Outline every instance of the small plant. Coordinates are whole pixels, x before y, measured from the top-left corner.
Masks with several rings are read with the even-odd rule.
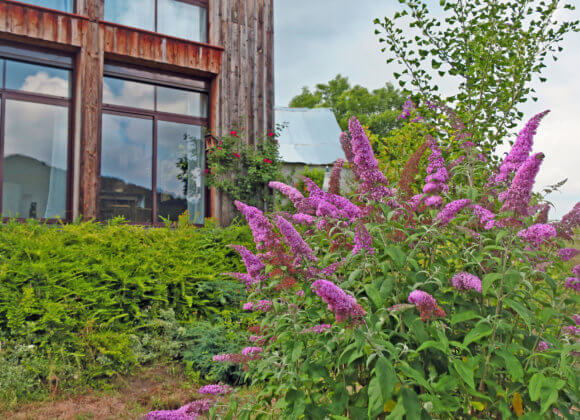
[[[225,193],[233,200],[242,200],[260,208],[272,208],[273,199],[267,188],[267,184],[270,180],[280,178],[282,164],[278,151],[279,147],[277,137],[283,127],[279,126],[276,130],[269,132],[258,140],[256,145],[250,145],[245,137],[246,133],[242,130],[232,129],[229,134],[218,138],[212,138],[211,144],[207,150],[207,164],[206,175],[207,185]]]

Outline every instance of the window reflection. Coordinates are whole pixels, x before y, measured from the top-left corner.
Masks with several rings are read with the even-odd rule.
[[[103,87],[103,102],[107,104],[154,110],[154,93],[155,87],[152,85],[109,77],[105,77]]]
[[[207,9],[185,2],[173,0],[158,0],[158,32],[172,36],[200,42],[207,42]]]
[[[151,31],[155,31],[155,0],[105,0],[105,20],[123,25]]]
[[[23,2],[43,7],[53,9],[59,10],[71,13],[73,12],[73,0],[20,0]]]
[[[153,120],[116,115],[103,114],[102,119],[101,185],[100,194],[100,213],[99,218],[104,220],[113,218],[117,216],[124,216],[128,221],[146,223],[150,223],[152,219],[152,170]]]
[[[204,219],[204,203],[203,166],[204,147],[202,141],[202,128],[198,126],[159,121],[157,127],[157,139],[158,143],[157,160],[157,181],[158,215],[176,221],[179,215],[187,210],[192,222],[202,224]]]
[[[201,93],[166,87],[158,86],[157,89],[157,110],[159,111],[199,117],[207,117],[207,95]]]
[[[7,217],[42,218],[65,218],[67,178],[68,109],[64,107],[13,100],[6,100],[4,152],[4,172],[2,198],[3,215]]]
[[[6,60],[6,89],[21,90],[39,94],[43,94],[64,97],[70,97],[69,84],[70,71],[62,69],[27,63],[9,60]]]

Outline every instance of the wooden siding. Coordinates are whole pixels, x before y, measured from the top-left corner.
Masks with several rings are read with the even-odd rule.
[[[222,70],[218,79],[219,86],[215,109],[216,113],[212,119],[212,127],[216,127],[213,134],[222,135],[234,127],[243,128],[248,135],[250,144],[255,144],[258,137],[274,129],[274,10],[273,0],[210,0],[210,43],[223,46],[225,50],[222,62]],[[214,193],[212,205],[214,215],[224,223],[228,223],[232,216],[233,205],[221,195]]]

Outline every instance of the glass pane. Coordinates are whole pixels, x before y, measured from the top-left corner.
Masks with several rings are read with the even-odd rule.
[[[113,78],[105,76],[103,88],[103,103],[107,104],[154,110],[154,86],[149,84]]]
[[[117,115],[103,114],[102,119],[101,187],[99,196],[100,204],[99,219],[106,220],[119,216],[123,216],[129,221],[133,222],[148,223],[152,221],[152,168],[153,120],[143,119]]]
[[[38,218],[53,218],[57,216],[65,219],[67,179],[68,109],[64,107],[11,100],[6,100],[3,193],[2,195],[3,215],[9,217]]]
[[[191,221],[203,225],[204,217],[204,187],[203,178],[204,156],[204,145],[202,139],[202,128],[198,126],[159,121],[158,126],[157,183],[158,215],[173,220],[177,220],[178,216],[187,210]]]
[[[158,7],[158,32],[163,34],[200,42],[207,42],[207,11],[205,8],[175,0],[159,0]]]
[[[53,9],[60,10],[71,13],[73,12],[73,0],[22,0],[23,2],[43,7]]]
[[[10,60],[6,60],[6,89],[21,90],[41,94],[52,95],[62,97],[70,97],[70,92],[69,85],[70,71],[46,66],[15,61]]]
[[[123,25],[151,31],[155,31],[155,0],[105,0],[105,20]]]
[[[159,86],[157,88],[158,100],[157,111],[200,117],[207,117],[207,105],[208,97],[206,94],[178,89]]]

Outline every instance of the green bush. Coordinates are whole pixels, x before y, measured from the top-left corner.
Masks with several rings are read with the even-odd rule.
[[[49,226],[34,222],[23,223],[10,222],[0,227],[0,387],[3,391],[0,397],[3,401],[29,397],[50,384],[61,389],[79,381],[94,382],[117,374],[131,371],[135,366],[155,360],[179,358],[181,354],[181,325],[193,324],[201,319],[240,318],[239,303],[246,293],[242,285],[221,273],[240,270],[238,253],[225,246],[230,243],[248,244],[251,238],[247,227],[234,226],[224,229],[210,226],[203,228],[188,227],[152,229],[115,222],[108,225],[89,223]]]

